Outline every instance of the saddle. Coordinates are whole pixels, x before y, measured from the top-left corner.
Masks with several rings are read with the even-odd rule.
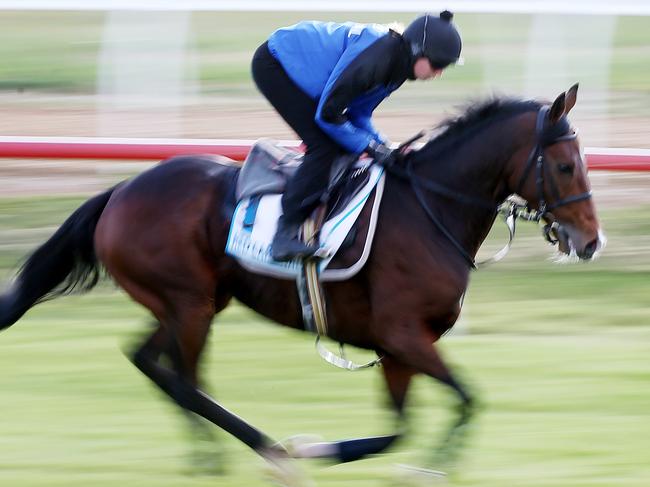
[[[294,174],[304,159],[304,153],[281,146],[278,142],[271,139],[260,139],[252,147],[241,169],[236,188],[236,197],[238,202],[246,198],[267,194],[280,194],[284,192],[287,182]],[[341,180],[333,193],[328,195],[326,218],[330,218],[343,209],[368,181],[370,174],[368,170],[370,160],[356,164],[357,158],[352,158],[348,155],[339,157],[333,164],[328,186],[332,186],[336,177]]]
[[[282,193],[286,187],[286,183],[294,174],[304,158],[303,154],[295,150],[280,146],[277,142],[270,139],[259,139],[252,147],[240,171],[236,187],[236,197],[238,202],[249,197],[264,194]]]
[[[281,211],[280,199],[287,182],[303,161],[304,155],[296,150],[283,147],[271,139],[262,139],[255,143],[243,165],[237,180],[235,193],[237,202],[225,251],[237,259],[242,266],[253,272],[279,278],[296,279],[302,269],[302,262],[276,262],[270,256],[270,246]],[[367,260],[374,231],[384,182],[384,169],[371,164],[370,158],[357,161],[344,157],[334,162],[329,187],[336,187],[328,196],[324,220],[316,237],[322,248],[326,250],[318,265],[321,280],[344,280],[355,274]],[[364,245],[355,256],[348,256],[344,259],[334,257],[351,246],[357,247],[357,237],[365,237]],[[366,218],[362,218],[367,228],[359,228],[355,224],[364,210]],[[333,179],[339,183],[334,186]]]

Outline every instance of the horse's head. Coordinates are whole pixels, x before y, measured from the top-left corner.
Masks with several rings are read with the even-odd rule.
[[[602,234],[591,194],[586,164],[582,155],[576,131],[571,127],[566,116],[576,103],[578,87],[577,83],[565,93],[560,94],[551,106],[542,106],[537,115],[534,131],[534,140],[530,152],[521,152],[511,161],[515,168],[512,172],[511,187],[528,202],[529,208],[536,209],[537,217],[546,221],[545,233],[548,240],[553,243],[558,243],[558,250],[566,256],[576,256],[581,259],[590,260],[604,244],[604,238]]]

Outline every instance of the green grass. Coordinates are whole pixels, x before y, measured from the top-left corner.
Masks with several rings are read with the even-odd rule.
[[[440,348],[485,403],[452,484],[482,487],[510,485],[537,487],[646,487],[650,481],[649,367],[650,339],[650,257],[644,251],[631,260],[625,243],[645,238],[650,207],[610,211],[601,214],[611,242],[601,260],[586,265],[554,266],[545,261],[546,249],[535,228],[524,227],[507,261],[474,274],[463,317],[472,333],[443,339]],[[188,436],[182,416],[121,354],[140,341],[147,328],[147,313],[106,282],[90,295],[63,298],[37,306],[0,338],[0,486],[264,486],[261,460],[229,436],[219,433],[223,476],[213,477],[191,463],[191,450],[209,448]],[[309,336],[271,325],[235,303],[216,319],[202,369],[208,388],[222,403],[278,439],[299,433],[315,433],[331,439],[389,432],[391,424],[380,375],[375,371],[348,373],[334,369],[318,359]],[[301,464],[319,485],[404,486],[393,465],[400,463],[423,464],[450,416],[452,394],[424,377],[415,381],[409,405],[413,434],[389,455],[331,468],[313,461]],[[0,279],[9,278],[13,259],[44,239],[83,199],[73,197],[0,200]],[[358,360],[370,358],[366,352],[349,351]]]
[[[226,475],[220,478],[194,472],[187,455],[194,444],[185,434],[183,421],[174,410],[121,355],[120,349],[130,347],[143,327],[144,314],[120,295],[101,293],[89,297],[64,299],[38,307],[2,337],[0,388],[3,392],[2,420],[0,424],[0,484],[13,486],[90,485],[221,485],[226,486],[265,485],[260,475],[261,461],[231,438],[220,434]],[[650,430],[646,412],[650,403],[648,359],[650,330],[644,327],[596,327],[588,333],[574,333],[567,322],[563,331],[542,336],[513,333],[475,334],[444,340],[443,349],[479,393],[485,405],[455,480],[456,485],[499,486],[507,483],[526,486],[644,486],[650,479],[647,453]],[[382,406],[384,399],[378,373],[374,371],[355,374],[336,370],[317,359],[309,337],[262,323],[255,316],[234,305],[217,320],[204,369],[211,390],[227,406],[277,438],[303,432],[318,433],[329,439],[387,432],[391,423]],[[393,485],[394,463],[422,463],[449,416],[450,394],[426,379],[417,379],[410,401],[413,435],[391,454],[349,465],[327,468],[308,462],[303,465],[320,485]],[[502,313],[503,320],[518,320],[519,312]]]
[[[21,12],[3,11],[0,16],[4,42],[0,43],[0,58],[4,60],[0,65],[0,87],[7,89],[42,89],[74,91],[80,89],[87,89],[94,84],[97,58],[102,31],[103,14],[90,12]]]

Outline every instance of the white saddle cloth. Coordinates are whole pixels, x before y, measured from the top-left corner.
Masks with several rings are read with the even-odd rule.
[[[370,174],[367,182],[348,204],[345,209],[324,223],[320,235],[320,246],[328,250],[329,256],[318,263],[321,281],[336,281],[348,279],[358,272],[367,260],[375,230],[385,179],[383,167],[374,165],[369,168]],[[236,258],[239,263],[249,271],[272,277],[295,280],[301,270],[300,261],[280,262],[273,260],[270,252],[271,242],[275,233],[278,219],[281,214],[281,194],[271,194],[260,197],[248,197],[240,201],[235,210],[226,246],[226,253]],[[349,233],[375,188],[376,192],[364,248],[359,258],[355,263],[344,269],[331,269],[327,267]]]

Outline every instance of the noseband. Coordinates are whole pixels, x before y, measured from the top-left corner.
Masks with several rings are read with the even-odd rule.
[[[578,132],[571,132],[569,124],[566,117],[562,117],[557,123],[545,129],[545,123],[549,107],[544,105],[538,112],[536,122],[536,143],[529,156],[524,170],[517,186],[516,193],[519,195],[533,167],[535,167],[535,181],[538,199],[538,209],[530,209],[525,213],[519,215],[527,220],[538,222],[554,209],[591,198],[593,192],[589,191],[561,199],[554,180],[548,173],[548,167],[545,163],[545,148],[559,142],[576,139]],[[559,224],[555,221],[544,226],[544,236],[552,244],[557,243],[557,239],[553,237],[552,232],[557,232],[560,228]],[[554,203],[548,204],[544,191],[545,175],[547,176]]]

